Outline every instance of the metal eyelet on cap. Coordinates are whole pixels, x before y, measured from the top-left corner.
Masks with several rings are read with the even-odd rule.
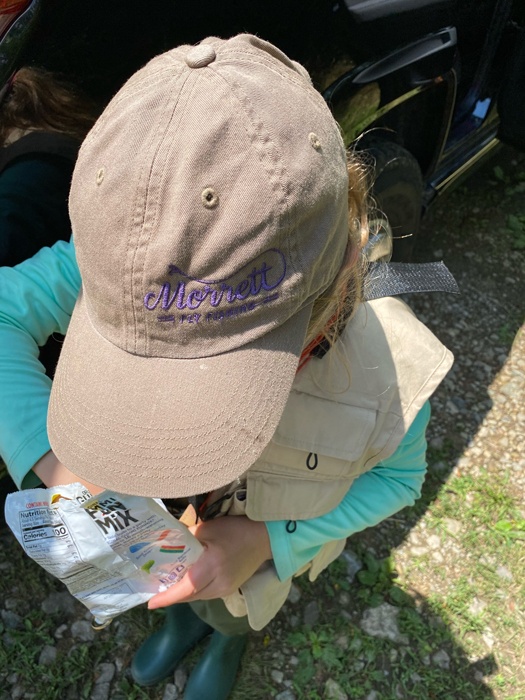
[[[310,143],[315,150],[320,150],[321,148],[321,143],[317,135],[313,132],[310,132],[308,136]]]
[[[102,167],[97,171],[96,178],[96,183],[97,185],[101,185],[104,179],[105,175],[105,169],[106,168]]]
[[[186,54],[185,60],[187,65],[191,68],[200,68],[205,67],[215,60],[216,56],[215,48],[208,44],[201,44],[194,47]]]
[[[207,188],[203,190],[201,196],[202,202],[205,207],[211,209],[217,206],[219,202],[219,198],[214,189],[212,188]]]

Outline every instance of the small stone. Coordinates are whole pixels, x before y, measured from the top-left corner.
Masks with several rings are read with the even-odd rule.
[[[1,610],[1,617],[4,624],[7,629],[20,629],[22,626],[22,617],[16,613],[10,610]]]
[[[300,624],[300,617],[297,615],[290,615],[288,619],[289,624],[291,628],[297,628]]]
[[[475,597],[472,602],[468,609],[469,613],[472,615],[480,615],[487,606],[487,603],[484,601]]]
[[[455,536],[461,531],[462,526],[460,522],[454,519],[450,518],[444,518],[443,523],[448,533],[449,533]]]
[[[363,567],[363,563],[354,552],[350,549],[345,549],[339,557],[346,563],[347,577],[351,583],[353,582],[358,571],[360,571]]]
[[[449,468],[447,464],[443,461],[439,461],[430,465],[430,470],[437,473],[441,473],[445,471]]]
[[[12,636],[8,633],[7,632],[2,635],[2,643],[6,648],[13,647],[15,643],[15,641]]]
[[[431,439],[429,444],[431,448],[438,450],[442,449],[444,445],[444,438],[443,436],[439,436]]]
[[[75,608],[75,601],[72,595],[68,591],[64,592],[52,592],[41,604],[41,610],[47,614],[59,614],[69,616],[74,615],[76,611]]]
[[[99,663],[96,668],[96,683],[111,683],[115,675],[116,669],[114,663]]]
[[[445,408],[451,415],[455,415],[459,413],[459,409],[453,401],[449,399],[450,400],[447,400]]]
[[[296,697],[294,693],[290,690],[285,690],[277,695],[276,697],[275,695],[275,700],[296,700]]]
[[[282,671],[275,669],[274,668],[271,672],[271,677],[274,682],[278,684],[282,683],[284,679],[284,675]]]
[[[496,568],[496,573],[499,577],[504,579],[508,581],[512,581],[513,580],[513,576],[509,569],[506,567],[501,565]]]
[[[94,685],[93,689],[90,695],[90,700],[108,700],[110,691],[110,683],[100,683]]]
[[[40,653],[38,661],[39,665],[48,666],[52,665],[55,662],[57,654],[57,650],[55,646],[49,645],[45,645]]]
[[[348,606],[350,604],[351,600],[350,594],[346,591],[341,591],[338,597],[340,605],[344,607]]]
[[[441,650],[432,655],[432,661],[435,665],[444,670],[449,670],[450,666],[450,658],[446,651]]]
[[[325,684],[324,689],[324,697],[328,700],[347,700],[348,698],[347,694],[343,690],[339,684],[333,679],[328,679]]]
[[[174,676],[174,683],[179,693],[182,693],[187,682],[188,677],[187,672],[184,667],[180,667],[175,670]]]
[[[303,617],[303,621],[305,625],[314,626],[318,621],[320,612],[318,603],[315,601],[310,601],[306,606],[304,610]]]
[[[521,385],[520,387],[521,382],[512,380],[504,384],[502,384],[499,389],[501,393],[505,394],[508,397],[513,398],[519,396],[521,392]]]
[[[296,584],[292,583],[290,589],[287,599],[287,601],[293,604],[295,604],[299,602],[301,598],[301,592],[299,588]]]
[[[495,641],[494,636],[491,630],[488,629],[481,635],[484,642],[489,650],[492,650]]]
[[[54,637],[57,639],[63,639],[65,633],[68,629],[68,625],[66,624],[62,624],[56,629],[54,633]]]
[[[116,670],[116,672],[120,674],[127,664],[127,660],[125,660],[121,657],[119,656],[115,656],[114,655],[113,660]]]
[[[348,635],[343,634],[343,635],[338,636],[335,640],[334,644],[339,648],[346,651],[349,647],[349,640]]]
[[[439,536],[435,535],[430,535],[427,539],[427,543],[430,548],[434,550],[439,549],[441,546],[441,540]]]
[[[451,398],[451,400],[454,404],[460,411],[464,411],[467,407],[467,402],[461,397],[456,396]]]
[[[74,639],[80,641],[86,642],[93,641],[95,637],[95,632],[89,622],[85,620],[77,620],[72,624],[71,628],[71,632]]]
[[[384,639],[388,639],[396,643],[405,644],[409,643],[408,636],[400,633],[397,623],[397,617],[399,613],[399,609],[387,603],[383,603],[375,608],[371,608],[365,611],[361,620],[360,625],[364,632],[370,636]]]
[[[179,694],[177,687],[172,683],[168,683],[165,687],[163,695],[161,700],[178,700]]]

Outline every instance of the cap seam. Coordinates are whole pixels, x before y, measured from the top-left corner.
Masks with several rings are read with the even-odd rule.
[[[288,220],[291,219],[290,208],[290,196],[294,187],[289,173],[285,165],[282,151],[269,129],[257,112],[250,99],[239,83],[235,80],[228,81],[213,65],[208,66],[212,72],[220,78],[231,91],[253,129],[253,135],[250,134],[243,120],[243,126],[251,143],[254,148],[262,168],[276,180],[281,193],[279,222],[282,226],[284,217]],[[286,240],[289,263],[294,272],[298,272],[295,262],[297,251],[294,247],[294,255],[292,255],[290,237]],[[271,143],[277,158],[273,158],[262,148],[264,141],[263,132],[268,136],[266,140]],[[264,154],[273,165],[273,172],[265,161]],[[259,143],[256,143],[254,136],[259,137]],[[281,175],[277,170],[280,169]]]
[[[189,80],[190,72],[185,77],[183,72],[177,76],[175,83],[182,79],[182,84],[174,102],[169,104],[171,114],[165,126],[162,137],[158,139],[156,148],[149,165],[149,173],[145,183],[145,198],[140,232],[132,260],[131,273],[132,289],[131,293],[134,321],[135,337],[133,346],[136,353],[139,353],[138,344],[138,325],[140,324],[143,336],[142,351],[145,356],[149,351],[149,337],[146,332],[147,323],[143,305],[136,309],[135,304],[137,295],[135,291],[137,284],[141,287],[140,293],[141,297],[144,288],[146,256],[148,245],[155,230],[155,224],[158,219],[159,205],[154,206],[153,219],[147,227],[145,222],[151,197],[152,174],[155,170],[155,165],[166,139],[168,128],[177,116],[180,124],[183,115],[179,112],[176,116],[177,109],[185,86]],[[136,264],[139,248],[144,250],[141,268],[136,272]],[[162,176],[157,181],[157,187],[163,178],[168,160],[168,151],[166,148],[166,156],[162,165]],[[195,86],[195,82],[185,100],[188,101]],[[137,282],[134,280],[137,275]]]

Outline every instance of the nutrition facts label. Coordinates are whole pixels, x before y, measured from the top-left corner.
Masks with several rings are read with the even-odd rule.
[[[19,525],[22,544],[29,556],[39,563],[45,562],[45,568],[52,574],[59,577],[66,564],[69,569],[72,563],[81,563],[82,561],[77,547],[71,536],[67,527],[56,508],[42,506],[19,511]]]

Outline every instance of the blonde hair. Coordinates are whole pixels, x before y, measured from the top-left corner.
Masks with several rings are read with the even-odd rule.
[[[349,178],[348,197],[349,219],[348,244],[344,262],[332,285],[315,301],[305,341],[305,347],[322,342],[330,347],[337,339],[343,326],[355,312],[362,298],[363,281],[366,268],[366,262],[360,252],[368,240],[369,178],[369,169],[355,151],[349,150],[347,167]]]
[[[82,140],[90,129],[100,111],[92,101],[78,91],[75,87],[43,69],[32,67],[23,67],[15,74],[0,106],[0,146],[4,144],[12,129],[48,131],[64,133]]]

